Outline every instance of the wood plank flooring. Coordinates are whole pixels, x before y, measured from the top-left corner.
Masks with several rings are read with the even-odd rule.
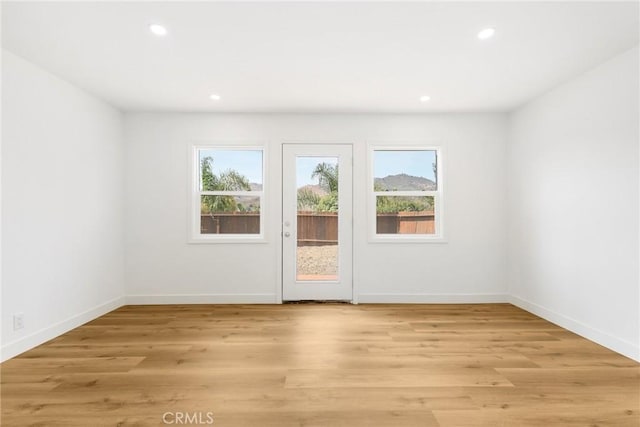
[[[213,305],[125,306],[2,364],[1,369],[1,426],[160,426],[164,420],[175,425],[206,425],[213,417],[213,426],[562,426],[640,426],[640,364],[508,304],[456,305],[381,305],[302,304],[296,305]]]

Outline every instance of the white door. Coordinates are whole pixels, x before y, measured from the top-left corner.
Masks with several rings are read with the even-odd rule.
[[[283,301],[312,300],[352,300],[352,146],[345,144],[283,144],[283,196],[282,231],[283,257]]]

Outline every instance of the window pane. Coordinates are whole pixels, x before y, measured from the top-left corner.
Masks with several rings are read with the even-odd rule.
[[[376,234],[435,234],[435,230],[434,197],[430,196],[409,197],[397,196],[376,196]]]
[[[261,191],[263,182],[263,163],[262,158],[263,152],[260,150],[227,150],[203,149],[199,152],[200,182],[200,191]]]
[[[336,281],[338,277],[338,157],[304,157],[296,158],[297,217],[297,238],[296,281]]]
[[[260,234],[260,197],[230,196],[201,196],[201,203],[200,226],[201,234]]]
[[[432,150],[374,150],[374,191],[435,191],[437,188],[437,160],[436,151]]]

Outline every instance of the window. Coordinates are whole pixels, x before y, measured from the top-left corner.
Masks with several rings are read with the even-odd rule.
[[[370,152],[371,159],[370,190],[371,233],[374,240],[433,241],[442,239],[442,192],[441,153],[439,148],[429,147],[410,147],[406,148],[388,147],[371,147]]]
[[[264,236],[264,150],[260,147],[236,147],[198,146],[193,149],[193,173],[191,242],[218,242],[262,240]]]

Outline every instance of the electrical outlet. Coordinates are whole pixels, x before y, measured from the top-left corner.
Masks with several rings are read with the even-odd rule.
[[[15,330],[19,330],[24,328],[24,317],[23,313],[15,313],[13,317],[13,329]]]

